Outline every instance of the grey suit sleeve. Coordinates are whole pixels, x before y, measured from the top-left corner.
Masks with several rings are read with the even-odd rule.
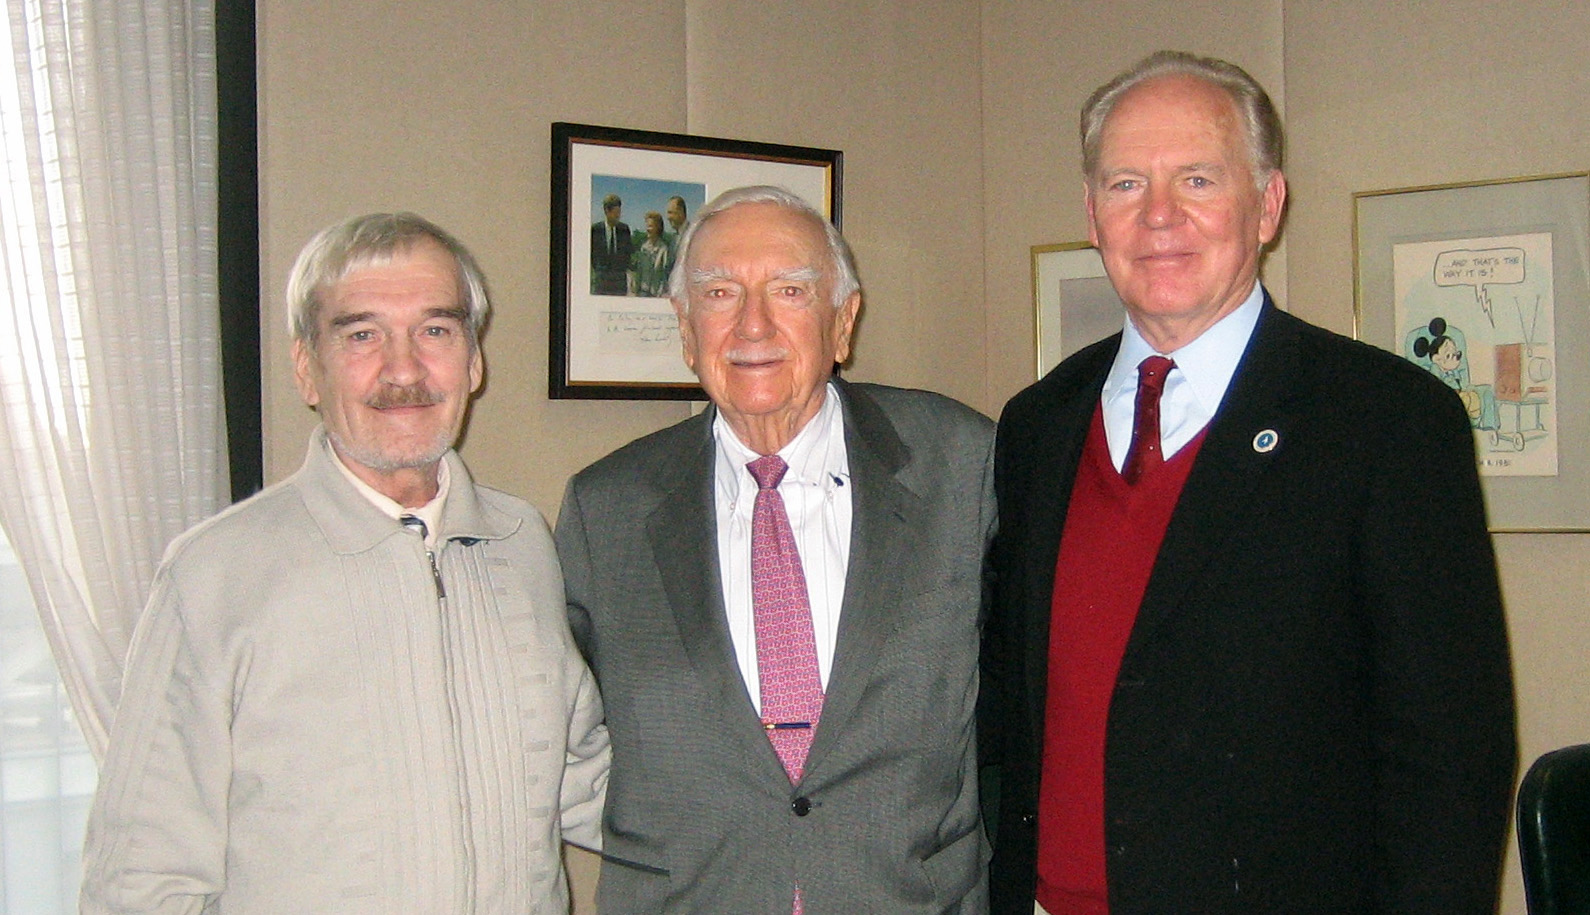
[[[983,460],[983,477],[979,503],[983,533],[983,586],[980,619],[986,621],[991,610],[994,578],[991,549],[993,541],[998,531],[998,512],[994,484],[995,440],[992,434],[988,439],[986,453]]]
[[[592,629],[587,603],[591,596],[590,584],[592,571],[585,522],[578,496],[579,477],[575,476],[567,486],[555,530],[554,538],[564,578],[568,622],[579,650],[589,663],[592,658]]]

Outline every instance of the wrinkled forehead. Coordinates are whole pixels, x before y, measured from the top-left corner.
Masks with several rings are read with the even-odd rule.
[[[425,237],[388,248],[351,254],[336,277],[321,289],[322,321],[329,319],[329,312],[337,310],[339,301],[352,293],[367,292],[392,294],[428,290],[433,298],[448,308],[461,307],[466,295],[462,274],[454,258],[441,244]]]
[[[1124,92],[1107,116],[1100,130],[1099,164],[1145,144],[1216,147],[1250,166],[1252,155],[1241,112],[1236,101],[1226,89],[1201,77],[1185,74],[1169,74],[1144,81]]]
[[[699,234],[689,253],[689,268],[699,272],[737,272],[749,270],[785,275],[792,271],[809,271],[820,278],[832,273],[832,258],[822,228],[804,214],[768,203],[747,203],[714,215],[697,229]]]
[[[356,273],[374,268],[386,268],[395,264],[401,267],[409,262],[426,266],[444,264],[453,275],[457,276],[457,266],[452,256],[440,242],[427,235],[398,240],[393,244],[350,251],[344,258],[340,270],[331,278],[330,285],[340,283]]]

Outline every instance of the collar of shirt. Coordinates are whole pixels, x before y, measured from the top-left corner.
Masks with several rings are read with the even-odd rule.
[[[778,453],[789,466],[779,488],[796,484],[826,492],[833,487],[849,485],[848,457],[843,444],[843,413],[835,387],[829,383],[820,411]],[[762,456],[743,444],[719,411],[714,421],[713,432],[716,443],[715,484],[720,505],[727,504],[734,513],[750,517],[757,486],[746,465]]]
[[[1239,307],[1171,355],[1176,365],[1167,378],[1160,406],[1161,445],[1167,460],[1199,434],[1216,413],[1255,328],[1264,300],[1263,286],[1256,282],[1252,291]],[[1118,471],[1124,466],[1133,427],[1139,363],[1156,352],[1127,318],[1119,350],[1105,382],[1101,400],[1106,434],[1112,460]]]
[[[790,467],[778,486],[797,544],[808,592],[820,679],[826,689],[833,662],[848,563],[853,505],[842,407],[836,388],[830,383],[818,414],[778,453]],[[745,465],[760,456],[741,443],[720,414],[714,423],[715,455],[714,476],[716,539],[725,612],[739,670],[754,708],[760,713],[760,691],[751,582],[752,523],[757,486]]]
[[[359,493],[385,514],[396,521],[406,514],[417,517],[425,523],[427,532],[425,542],[428,549],[434,549],[438,541],[442,513],[450,483],[450,473],[447,461],[443,459],[438,461],[438,490],[436,496],[423,506],[415,508],[405,508],[372,487],[352,472],[332,447],[328,437],[326,448],[333,462]]]

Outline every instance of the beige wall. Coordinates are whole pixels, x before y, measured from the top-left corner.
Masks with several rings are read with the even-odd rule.
[[[984,245],[987,292],[988,351],[1002,356],[989,359],[987,408],[996,412],[1009,397],[1034,380],[1034,334],[1030,250],[1032,245],[1086,241],[1087,230],[1082,200],[1078,119],[1080,106],[1092,89],[1153,50],[1170,47],[1223,57],[1240,63],[1265,85],[1284,109],[1280,4],[1274,0],[1230,0],[1208,3],[1195,12],[1185,4],[1156,0],[1100,0],[1072,2],[986,0],[983,13],[985,186],[987,193]],[[1267,281],[1284,289],[1284,252],[1277,252],[1266,266]]]
[[[651,4],[474,0],[364,4],[261,0],[259,37],[267,478],[275,481],[297,466],[312,418],[290,383],[279,303],[284,275],[297,248],[316,227],[350,214],[384,208],[414,208],[452,229],[479,255],[498,305],[486,346],[490,376],[462,449],[477,475],[554,513],[568,475],[623,442],[688,415],[685,404],[549,401],[546,397],[548,124],[556,119],[844,149],[846,233],[856,247],[869,296],[851,376],[944,391],[992,414],[1033,376],[1029,246],[1085,238],[1075,134],[1076,110],[1089,89],[1142,54],[1167,45],[1232,58],[1265,82],[1282,106],[1290,134],[1291,215],[1266,280],[1291,311],[1342,332],[1351,329],[1351,192],[1358,190],[1582,169],[1590,162],[1590,110],[1574,101],[1590,96],[1590,70],[1581,65],[1590,13],[1582,4],[1523,2],[1500,9],[1478,0],[1415,0],[1396,6],[1358,0],[1231,0],[1227,2],[986,0],[980,2],[660,0]],[[1590,537],[1510,534],[1497,537],[1517,661],[1524,757],[1587,738],[1590,685],[1581,672],[1590,637],[1578,614],[1590,591]],[[1524,912],[1515,872],[1509,874],[1503,912]],[[590,860],[577,859],[579,893],[589,896]]]
[[[985,407],[981,246],[975,242],[982,221],[977,13],[975,5],[949,4],[930,16],[914,4],[836,2],[503,3],[498,0],[391,4],[264,2],[260,2],[262,239],[266,302],[265,361],[267,478],[275,480],[297,466],[312,418],[290,383],[279,303],[284,277],[299,246],[319,226],[350,214],[384,208],[415,209],[447,227],[475,251],[490,279],[497,308],[485,344],[489,384],[476,405],[463,452],[480,478],[528,497],[551,516],[568,475],[626,441],[689,415],[682,404],[547,400],[549,123],[560,120],[835,148],[845,151],[844,224],[857,250],[869,294],[851,377],[938,389]]]

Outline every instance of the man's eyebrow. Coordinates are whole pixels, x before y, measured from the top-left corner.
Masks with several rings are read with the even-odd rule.
[[[1229,166],[1223,163],[1213,162],[1195,162],[1182,165],[1175,168],[1175,174],[1185,174],[1197,172],[1222,173],[1229,171]],[[1142,176],[1146,170],[1128,166],[1099,171],[1100,181],[1123,176]]]
[[[699,285],[719,281],[732,280],[732,276],[726,269],[719,267],[698,267],[690,269],[689,274],[690,286]]]
[[[468,312],[463,306],[455,306],[445,307],[434,307],[426,311],[425,316],[429,318],[445,318],[454,320],[462,324],[467,320]]]
[[[329,323],[332,328],[341,328],[361,323],[377,321],[375,312],[367,311],[342,313],[332,318]],[[467,320],[468,314],[467,310],[461,306],[452,306],[444,307],[438,306],[426,310],[424,314],[425,319],[442,318],[454,320],[463,323]]]
[[[809,266],[790,268],[777,272],[770,281],[779,281],[817,283],[823,279],[824,273],[821,268]],[[729,270],[718,267],[702,267],[689,270],[689,279],[692,286],[720,281],[737,282]]]
[[[374,313],[369,311],[349,312],[340,314],[332,318],[328,324],[333,328],[340,328],[374,320]]]
[[[820,282],[823,277],[823,273],[821,269],[811,266],[804,266],[781,271],[775,276],[775,280],[812,283]]]
[[[1090,179],[1095,186],[1102,188],[1123,177],[1131,177],[1135,178],[1142,177],[1142,171],[1137,169],[1122,167],[1098,171],[1096,178]]]

